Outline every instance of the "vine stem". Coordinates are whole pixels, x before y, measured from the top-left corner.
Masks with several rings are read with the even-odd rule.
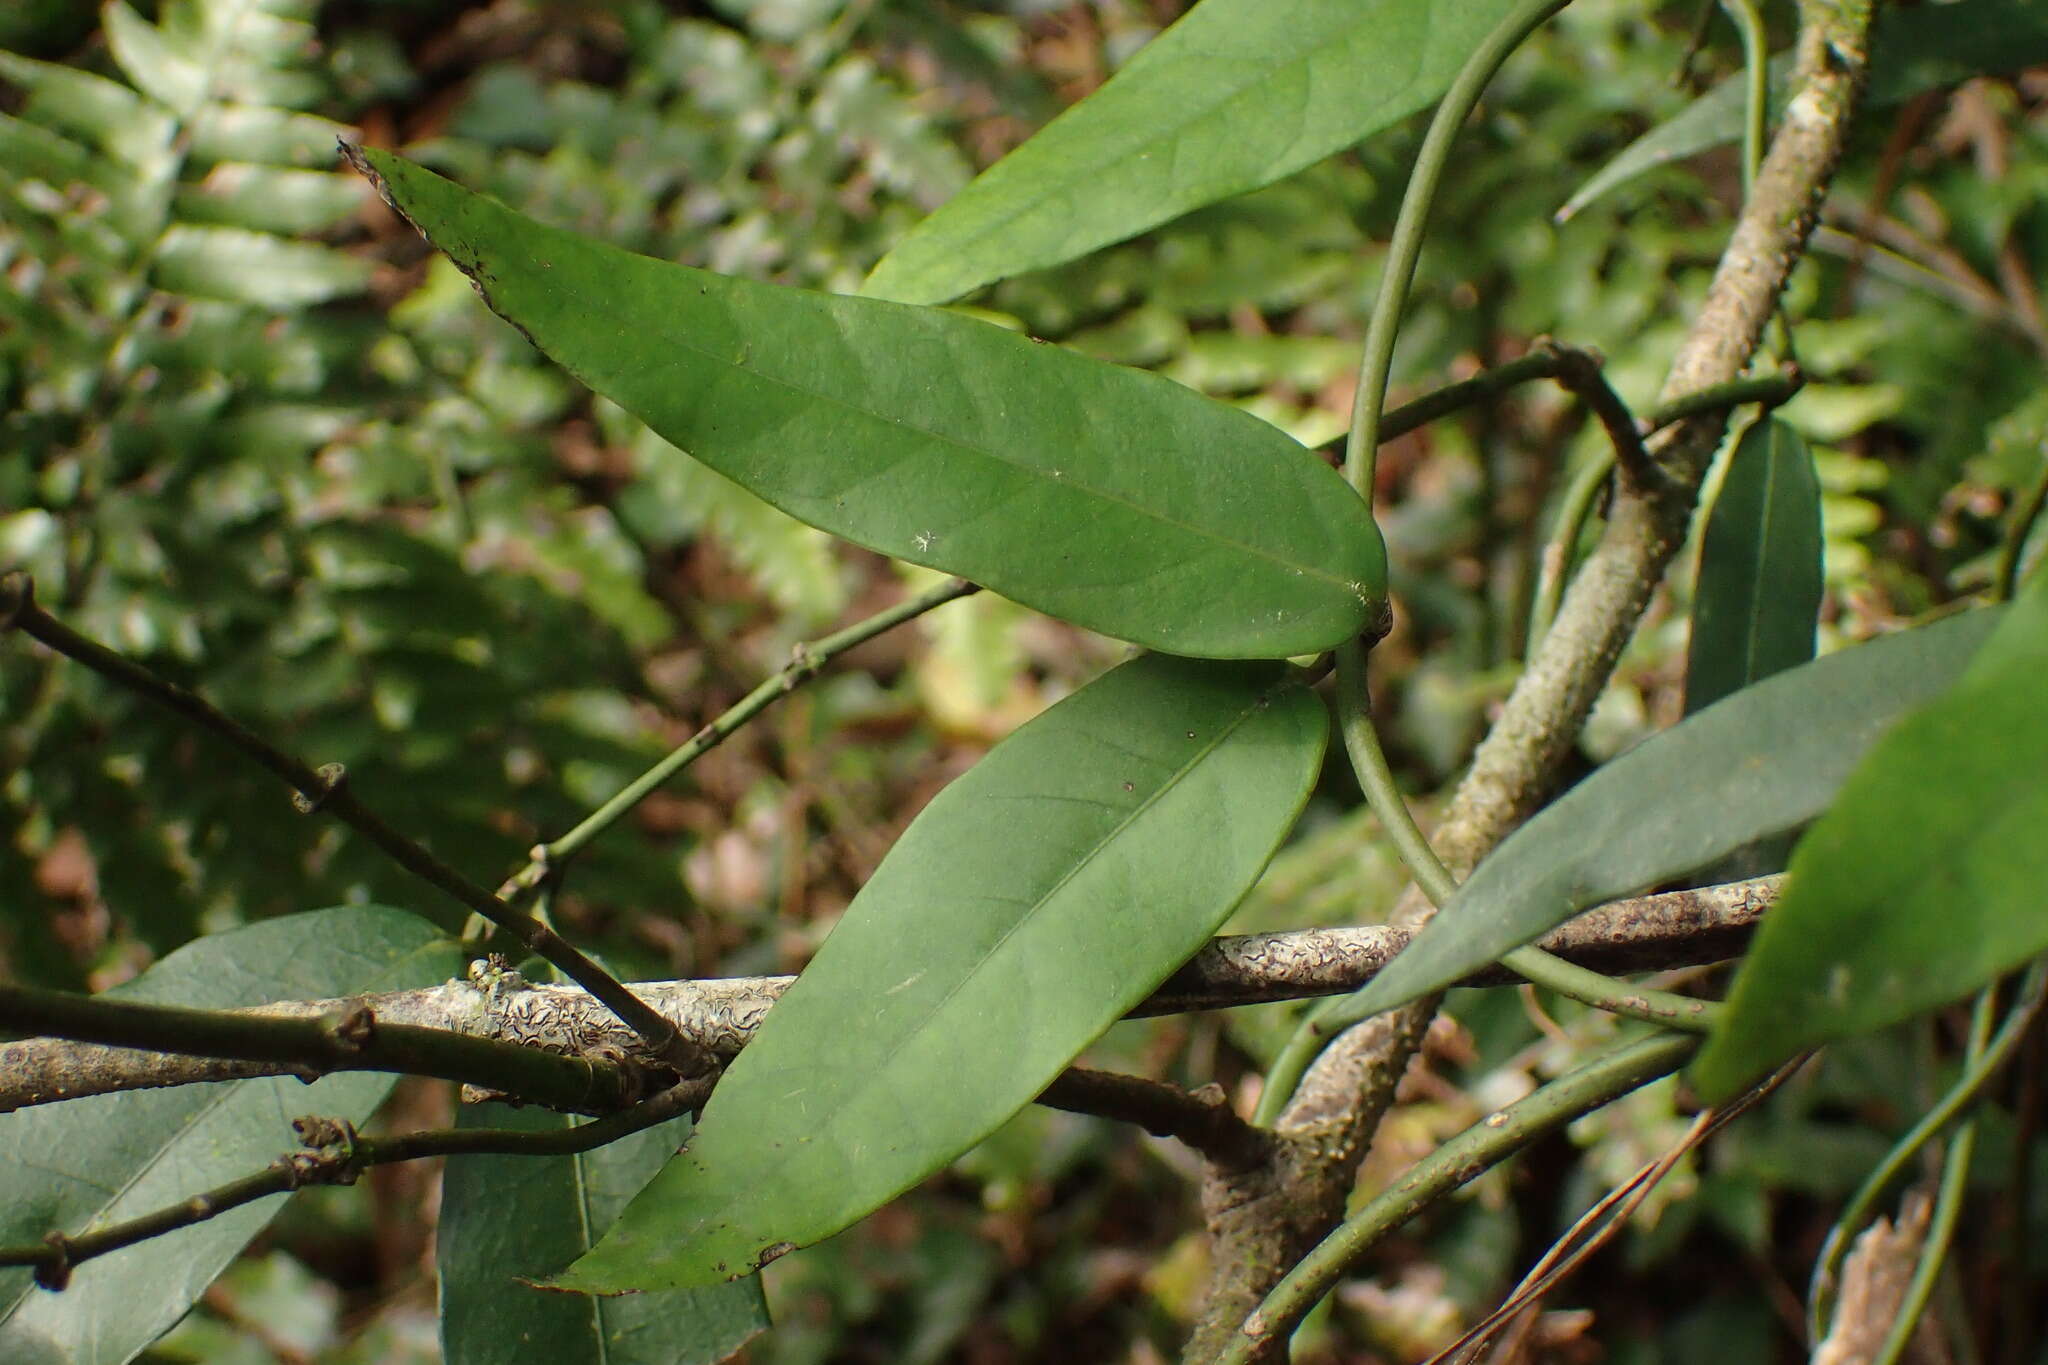
[[[1366,335],[1343,467],[1349,482],[1369,504],[1372,494],[1380,428],[1398,328],[1418,261],[1428,216],[1457,133],[1500,66],[1539,26],[1564,8],[1570,0],[1524,0],[1488,34],[1467,60],[1438,105],[1414,163],[1389,244]]]
[[[1331,1233],[1273,1287],[1220,1358],[1219,1365],[1250,1365],[1270,1344],[1286,1336],[1356,1260],[1381,1239],[1439,1197],[1464,1184],[1554,1129],[1681,1067],[1698,1047],[1698,1040],[1686,1035],[1659,1032],[1618,1047],[1483,1119],[1433,1151]]]

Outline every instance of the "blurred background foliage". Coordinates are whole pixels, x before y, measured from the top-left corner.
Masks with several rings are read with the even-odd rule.
[[[786,284],[849,290],[907,226],[1107,75],[1182,8],[1175,0],[184,0],[91,6],[25,0],[0,21],[0,561],[30,569],[46,604],[316,762],[344,761],[359,792],[472,876],[494,881],[821,632],[894,600],[912,572],[812,533],[691,462],[543,361],[335,162],[338,135],[392,146],[540,218],[662,257]],[[1811,385],[1783,414],[1819,449],[1828,534],[1826,643],[1864,638],[1984,586],[2005,512],[2040,475],[2048,440],[2040,269],[2048,259],[2048,68],[1929,90],[1870,117],[1787,305]],[[742,974],[796,968],[920,804],[1006,731],[1119,656],[1120,647],[982,596],[866,647],[652,799],[576,863],[552,912],[631,976]],[[1601,349],[1624,397],[1646,404],[1714,264],[1740,187],[1732,148],[1656,168],[1558,224],[1552,214],[1611,155],[1738,65],[1732,33],[1693,6],[1581,0],[1509,66],[1460,144],[1397,359],[1397,398],[1516,356],[1539,334]],[[756,1362],[1165,1360],[1181,1337],[1202,1256],[1185,1153],[1097,1122],[1033,1109],[915,1195],[769,1274],[778,1330],[748,1350]],[[17,646],[0,651],[0,972],[38,982],[104,988],[195,934],[314,905],[369,899],[449,913],[356,841],[294,814],[278,788],[77,669]],[[1419,122],[1346,156],[1068,266],[1000,284],[965,305],[1006,326],[1176,378],[1323,446],[1344,431],[1365,310]],[[1840,1048],[1667,1185],[1627,1238],[1549,1307],[1528,1358],[1633,1362],[1793,1358],[1801,1274],[1836,1202],[1937,1084],[1947,1056],[1924,1031]],[[1535,389],[1395,442],[1378,468],[1401,620],[1381,655],[1379,713],[1420,800],[1450,780],[1518,667],[1550,517],[1599,436],[1559,394]],[[1655,1088],[1485,1178],[1380,1251],[1302,1338],[1303,1360],[1417,1360],[1487,1309],[1572,1216],[1683,1128],[1670,1086]],[[431,1179],[384,1171],[362,1191],[304,1195],[157,1353],[165,1360],[432,1360]],[[1363,1179],[1369,1185],[1565,1063],[1606,1021],[1495,991],[1457,995]],[[1373,918],[1398,890],[1397,867],[1337,774],[1237,924],[1272,929]],[[1238,1085],[1286,1027],[1276,1008],[1118,1026],[1096,1060],[1153,1075]],[[1687,589],[1681,573],[1655,607],[1583,740],[1589,765],[1677,715]],[[2002,1270],[2048,1234],[2037,1037],[2030,1090],[1993,1122],[2006,1152],[1979,1167],[2024,1193],[1968,1240],[1963,1265]],[[387,1122],[446,1122],[443,1090],[405,1086]],[[2038,1330],[2039,1305],[1977,1303],[1968,1308]]]

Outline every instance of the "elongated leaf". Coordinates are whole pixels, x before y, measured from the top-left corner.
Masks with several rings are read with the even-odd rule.
[[[1687,666],[1686,709],[1689,715],[1763,678],[1812,659],[1823,586],[1820,490],[1811,453],[1795,430],[1774,418],[1752,424],[1735,447],[1704,531]]]
[[[296,1079],[276,1078],[91,1097],[0,1115],[0,1243],[30,1242],[53,1230],[74,1232],[136,1217],[260,1169],[295,1145],[289,1120],[310,1113],[364,1121],[395,1082],[389,1075],[354,1073],[328,1077],[309,1087]],[[460,950],[432,925],[405,912],[377,907],[349,907],[292,916],[196,940],[110,996],[218,1008],[298,998],[326,998],[435,984],[458,969]],[[0,1270],[0,1361],[114,1365],[131,1359],[180,1318],[246,1242],[282,1209],[282,1200],[264,1200],[155,1241],[148,1241],[79,1266],[62,1294],[36,1289],[27,1270]]]
[[[769,1325],[758,1278],[713,1287],[606,1298],[550,1293],[530,1283],[562,1269],[585,1252],[690,1134],[690,1121],[684,1117],[582,1155],[558,1157],[468,1156],[449,1159],[436,1241],[443,1357],[468,1365],[715,1365]],[[569,1118],[543,1109],[492,1104],[464,1107],[457,1127],[546,1131],[567,1127]]]
[[[2036,0],[1965,0],[1952,4],[1891,9],[1876,31],[1866,103],[1871,108],[1890,107],[1925,91],[1983,74],[2017,70],[2048,59],[2048,10]],[[1654,168],[1741,139],[1744,114],[1743,78],[1738,75],[1727,79],[1671,119],[1639,137],[1586,182],[1556,214],[1561,222],[1618,186]],[[1781,111],[1792,66],[1789,53],[1770,62],[1770,108],[1773,118]]]
[[[389,154],[363,150],[356,159],[396,207],[473,279],[492,306],[584,382],[634,413],[665,439],[802,521],[893,556],[965,576],[1021,603],[1111,635],[1178,653],[1222,657],[1274,657],[1322,650],[1362,630],[1383,607],[1384,551],[1378,533],[1341,477],[1292,440],[1255,418],[1152,375],[1104,364],[950,313],[756,284],[649,259],[539,225]]]
[[[555,1282],[561,1287],[598,1291],[666,1288],[724,1280],[846,1227],[980,1141],[1037,1094],[1085,1046],[1200,946],[1254,881],[1295,817],[1320,767],[1328,721],[1315,698],[1268,669],[1148,656],[1115,670],[1022,728],[931,803],[886,858],[816,957],[719,1084],[691,1146],[659,1174],[596,1249]]]
[[[1702,867],[1747,843],[1800,827],[1824,810],[1862,754],[1897,719],[1953,683],[2003,611],[1974,611],[1834,654],[1759,682],[1688,718],[1613,760],[1526,823],[1489,856],[1387,969],[1336,1009],[1360,1019],[1430,993],[1532,940],[1580,911]]]
[[[2048,697],[2041,674],[2048,657],[2048,578],[2009,610],[1960,685],[1899,725],[1876,746],[1846,782],[1836,805],[1814,825],[1795,850],[1788,888],[1765,921],[1737,976],[1726,1015],[1694,1066],[1695,1079],[1708,1102],[1727,1097],[1756,1075],[1810,1046],[1887,1025],[1964,996],[2048,948]]]
[[[1204,205],[1277,181],[1424,107],[1442,92],[1472,49],[1510,7],[1506,0],[1206,0],[1138,53],[1113,79],[992,167],[913,231],[879,263],[862,291],[871,296],[925,304],[948,301],[1001,278],[1070,260]]]

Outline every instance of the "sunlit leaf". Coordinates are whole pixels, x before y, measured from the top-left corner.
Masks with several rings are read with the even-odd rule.
[[[1070,260],[1197,208],[1279,180],[1422,108],[1440,94],[1472,49],[1509,7],[1507,0],[1206,0],[1132,58],[1107,84],[1035,135],[918,226],[877,266],[863,290],[871,296],[920,303],[945,302],[999,279]]]
[[[1689,715],[1758,680],[1813,659],[1816,622],[1823,592],[1820,490],[1811,453],[1794,430],[1773,418],[1751,425],[1734,449],[1703,534],[1690,637],[1685,704]]]
[[[1203,943],[1252,883],[1293,821],[1320,767],[1328,723],[1319,701],[1269,668],[1199,663],[1153,655],[1117,669],[1021,728],[927,807],[863,889],[819,953],[718,1086],[690,1148],[660,1173],[598,1247],[556,1283],[581,1290],[652,1289],[717,1282],[844,1228],[973,1146],[1029,1101],[1091,1041]]]
[[[75,1232],[143,1215],[259,1169],[295,1146],[290,1120],[309,1113],[365,1121],[395,1081],[391,1075],[348,1072],[307,1085],[293,1078],[272,1078],[75,1099],[0,1116],[0,1242],[21,1244],[53,1231]],[[141,977],[107,994],[125,999],[218,1008],[246,1006],[287,999],[321,999],[436,984],[458,969],[461,950],[430,924],[398,909],[347,907],[286,917],[203,938],[169,955]],[[0,1270],[0,1360],[115,1365],[130,1359],[179,1319],[247,1241],[281,1210],[282,1200],[268,1199],[78,1266],[62,1294],[36,1289],[27,1270]]]
[[[1889,725],[1954,682],[2003,612],[1974,611],[1837,653],[1755,683],[1645,741],[1603,767],[1523,825],[1490,855],[1388,968],[1340,1007],[1348,1017],[1365,1017],[1432,992],[1478,969],[1585,909],[1704,867],[1747,843],[1796,829],[1824,811],[1857,761]]]
[[[757,284],[646,258],[533,222],[388,153],[365,150],[356,155],[394,204],[473,278],[491,305],[570,371],[705,464],[805,522],[896,557],[961,575],[1034,608],[1108,634],[1177,653],[1221,657],[1275,657],[1323,650],[1368,628],[1383,610],[1384,548],[1362,505],[1337,473],[1270,425],[1156,376],[1091,360],[952,313]]]
[[[681,1118],[586,1153],[559,1157],[483,1155],[450,1158],[446,1167],[436,1242],[443,1358],[471,1365],[715,1365],[769,1325],[758,1278],[705,1288],[613,1297],[589,1297],[542,1291],[532,1285],[583,1255],[633,1197],[689,1137],[690,1120]],[[549,1131],[569,1126],[569,1117],[538,1108],[489,1104],[463,1107],[457,1127]]]
[[[1816,1044],[1884,1026],[1967,995],[2048,948],[2048,698],[2041,679],[2048,660],[2048,578],[2042,578],[2008,612],[1959,685],[1885,735],[1845,783],[1839,799],[1802,839],[1793,856],[1788,887],[1764,923],[1736,978],[1725,1017],[1693,1068],[1695,1080],[1708,1102],[1728,1096],[1755,1075]]]

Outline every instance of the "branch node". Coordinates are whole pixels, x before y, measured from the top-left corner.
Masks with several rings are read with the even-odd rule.
[[[72,1274],[73,1263],[70,1239],[59,1231],[51,1231],[41,1240],[52,1249],[52,1256],[35,1264],[32,1277],[39,1288],[53,1292],[60,1292],[67,1288]]]
[[[291,800],[296,811],[303,815],[312,815],[318,813],[332,796],[344,788],[347,781],[347,772],[344,764],[336,762],[321,765],[316,771],[322,785],[314,792],[296,791]]]

